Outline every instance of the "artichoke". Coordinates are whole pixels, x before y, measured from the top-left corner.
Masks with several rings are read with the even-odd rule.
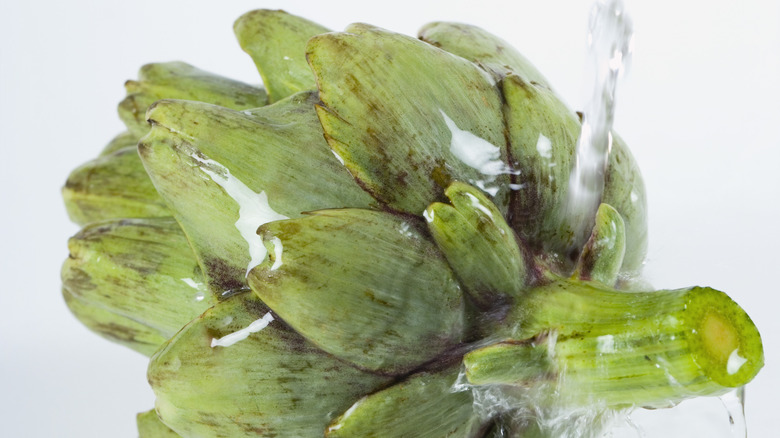
[[[596,436],[609,413],[633,407],[666,407],[691,397],[723,394],[750,381],[764,364],[760,335],[746,313],[724,293],[703,286],[651,292],[638,278],[647,246],[646,197],[639,169],[624,142],[615,134],[601,203],[586,241],[577,241],[561,219],[580,122],[535,67],[504,41],[474,26],[442,22],[428,24],[416,39],[364,24],[355,24],[339,33],[281,11],[258,10],[245,14],[234,24],[238,40],[260,70],[264,88],[227,79],[179,62],[149,64],[130,82],[118,113],[127,127],[95,159],[72,172],[63,190],[69,216],[84,228],[69,241],[70,254],[62,269],[64,299],[75,316],[96,333],[151,357],[147,376],[156,396],[156,409],[137,416],[141,437],[440,437],[555,436],[565,424],[591,428],[582,436]]]

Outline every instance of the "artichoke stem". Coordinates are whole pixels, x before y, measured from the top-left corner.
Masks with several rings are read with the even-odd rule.
[[[510,316],[510,320],[521,322],[504,333],[508,338],[470,352],[464,358],[467,378],[474,385],[496,384],[534,388],[539,392],[552,397],[549,401],[577,406],[623,407],[627,406],[666,407],[690,397],[720,395],[749,382],[763,365],[763,351],[759,333],[747,314],[723,292],[704,287],[632,293],[615,291],[590,283],[566,281],[535,289]]]

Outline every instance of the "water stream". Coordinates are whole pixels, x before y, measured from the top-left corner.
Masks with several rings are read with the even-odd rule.
[[[581,132],[576,149],[576,157],[570,174],[565,217],[573,234],[572,246],[577,249],[581,248],[593,227],[595,215],[601,200],[607,163],[612,144],[611,132],[614,118],[616,89],[618,82],[630,64],[633,42],[633,25],[621,0],[598,0],[592,9],[587,40],[589,50],[587,72],[591,79],[588,96],[583,111]]]
[[[741,387],[720,397],[721,401],[728,412],[730,429],[731,433],[731,438],[747,438],[747,429],[745,415],[745,387]]]
[[[618,82],[630,65],[633,48],[633,26],[622,0],[597,0],[591,12],[587,39],[588,49],[589,96],[583,109],[581,133],[578,141],[575,160],[570,174],[565,217],[572,232],[572,246],[578,253],[592,230],[596,212],[601,201],[607,164],[612,144],[612,128],[615,111],[615,99]],[[605,418],[613,420],[606,430],[621,424],[624,435],[616,430],[607,433],[604,437],[632,436],[652,438],[655,434],[646,435],[647,430],[628,412],[611,414],[594,409],[586,413],[562,412],[552,416],[551,423],[543,427],[557,436],[578,437],[577,427],[558,430],[550,425],[571,424],[572,415],[592,424],[597,424]],[[744,412],[744,388],[740,388],[719,397],[728,415],[728,429],[714,425],[719,431],[717,436],[743,438],[747,436]],[[681,429],[690,429],[678,435],[679,430],[666,430],[660,433],[684,436],[689,432],[696,434],[696,426],[704,417],[696,415],[689,417],[690,412],[678,407],[664,413],[680,419],[680,424],[687,424]],[[720,416],[718,409],[710,406],[706,415]],[[567,421],[561,422],[555,421],[557,416]]]

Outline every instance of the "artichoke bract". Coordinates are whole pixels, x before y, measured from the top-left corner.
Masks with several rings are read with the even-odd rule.
[[[360,23],[338,33],[282,11],[258,10],[243,15],[234,25],[240,44],[258,66],[264,86],[251,86],[177,62],[145,65],[118,110],[127,127],[95,159],[72,172],[63,190],[69,216],[84,229],[69,240],[70,255],[62,268],[63,296],[75,316],[94,332],[151,357],[147,376],[156,396],[156,409],[137,416],[141,437],[423,437],[550,436],[556,433],[545,421],[556,414],[555,431],[568,421],[593,427],[579,436],[597,436],[605,413],[635,407],[668,407],[690,397],[720,395],[749,382],[764,364],[760,334],[745,312],[724,293],[705,287],[639,292],[639,273],[647,245],[646,195],[639,170],[626,145],[617,135],[605,174],[605,187],[590,237],[571,252],[571,233],[560,226],[580,122],[533,65],[507,43],[479,28],[441,21],[423,27],[418,39]]]

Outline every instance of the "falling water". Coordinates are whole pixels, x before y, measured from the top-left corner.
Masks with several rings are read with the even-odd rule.
[[[599,205],[604,187],[605,172],[612,143],[611,131],[614,117],[616,88],[619,79],[630,64],[633,42],[633,32],[632,23],[621,0],[598,0],[592,10],[589,25],[587,40],[589,48],[589,63],[588,70],[593,79],[590,85],[590,93],[583,111],[583,117],[575,160],[570,175],[565,217],[572,232],[572,246],[579,251],[593,227],[595,215]]]
[[[727,410],[729,417],[729,422],[732,438],[747,438],[747,431],[744,408],[745,402],[745,387],[741,387],[720,397],[721,401]]]
[[[630,65],[633,48],[633,25],[621,0],[597,0],[591,12],[587,40],[589,51],[587,68],[592,79],[589,84],[589,95],[583,110],[581,131],[576,150],[576,157],[570,174],[565,216],[572,234],[571,247],[578,253],[593,227],[596,212],[601,201],[609,155],[612,145],[612,127],[614,118],[616,89],[619,80]],[[731,438],[746,438],[746,427],[744,413],[744,387],[719,397],[728,414],[730,433]],[[641,426],[633,423],[629,415],[624,415],[623,420],[631,436],[646,437]],[[592,421],[607,413],[595,410],[581,417]],[[612,420],[620,423],[620,415],[614,411]],[[579,436],[568,430],[564,436]],[[570,419],[564,412],[562,418]],[[606,436],[614,436],[609,431]]]

